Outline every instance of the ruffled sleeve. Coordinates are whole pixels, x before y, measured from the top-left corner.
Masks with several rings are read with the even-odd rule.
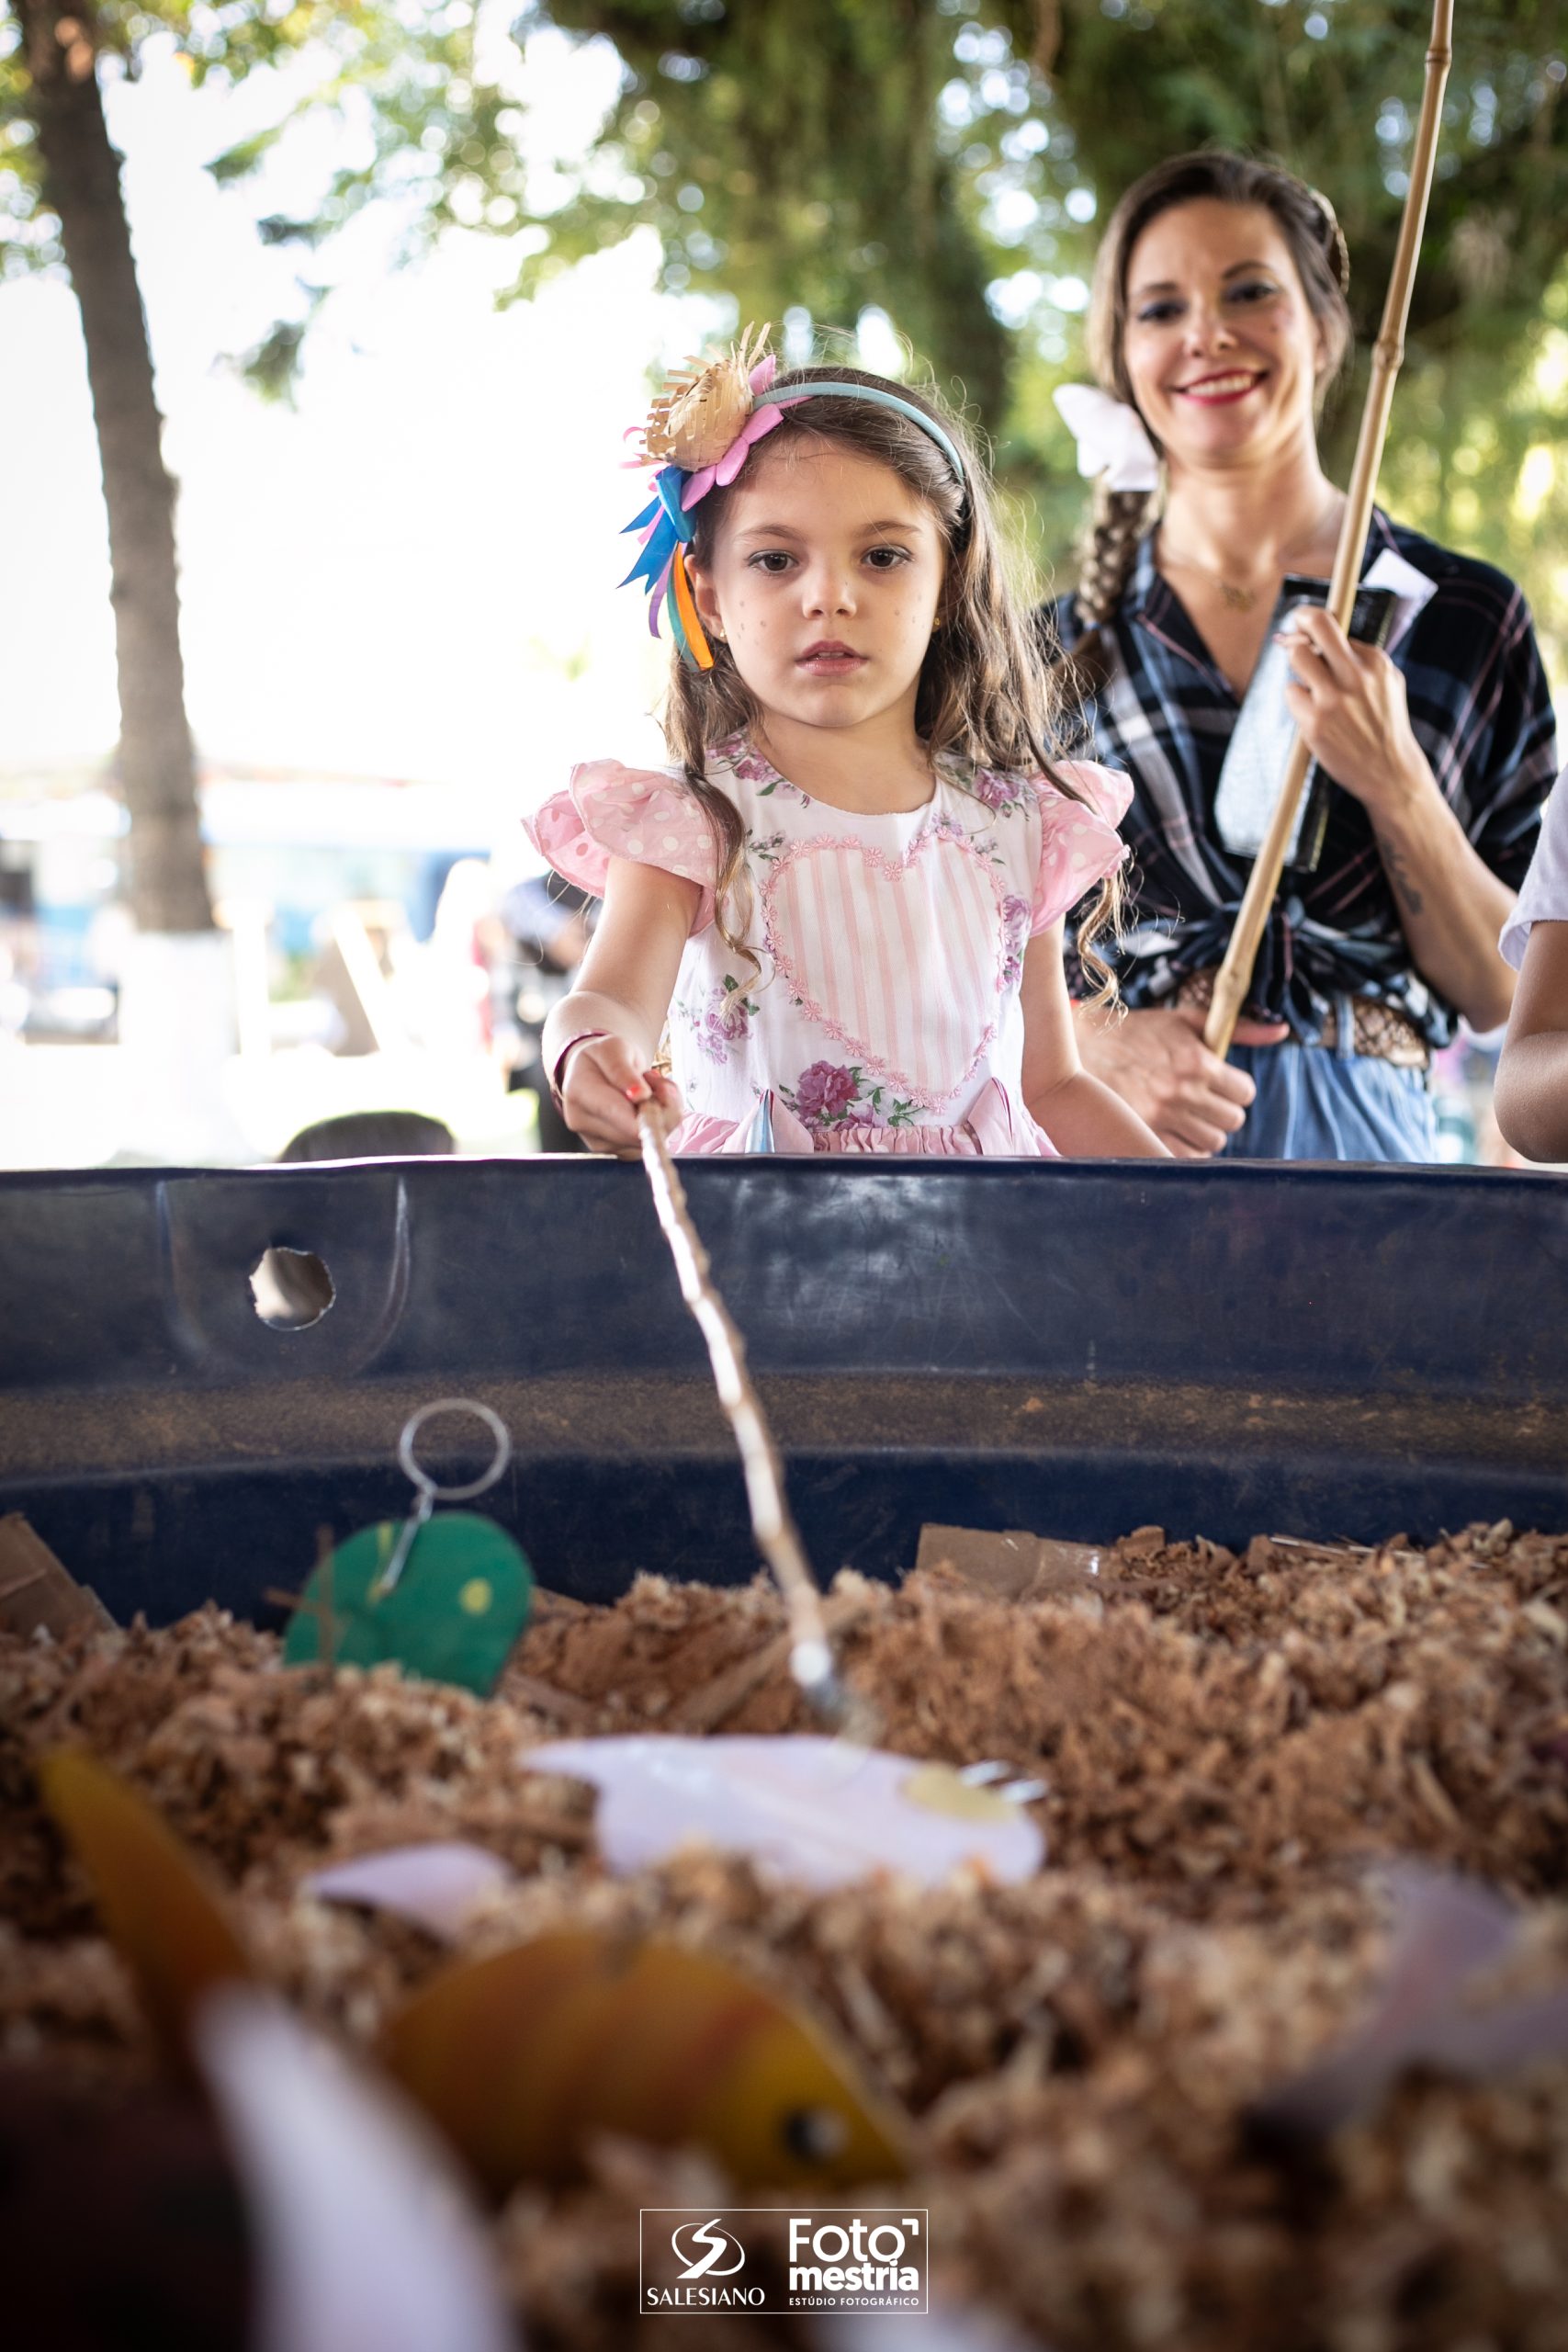
[[[1131,777],[1093,762],[1074,761],[1059,763],[1057,773],[1083,797],[1075,800],[1043,775],[1031,779],[1040,805],[1042,839],[1031,926],[1032,934],[1047,930],[1099,882],[1118,868],[1129,852],[1115,829],[1130,805],[1133,790]]]
[[[611,857],[620,856],[660,868],[699,884],[704,894],[693,924],[694,935],[713,922],[717,856],[712,829],[701,806],[678,778],[666,772],[635,769],[609,760],[582,763],[573,770],[567,789],[553,796],[523,823],[534,846],[565,879],[598,897],[603,895]]]

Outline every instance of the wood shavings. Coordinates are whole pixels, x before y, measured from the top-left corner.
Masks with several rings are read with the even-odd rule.
[[[228,1881],[256,1966],[314,2022],[364,2041],[444,1955],[417,1928],[315,1904],[298,1890],[321,1862],[426,1838],[473,1839],[518,1875],[463,1931],[473,1955],[557,1927],[587,1926],[686,1939],[818,2005],[917,2122],[916,2202],[931,2210],[936,2284],[950,2304],[991,2303],[1032,2342],[1080,2352],[1431,2352],[1465,2344],[1560,2352],[1568,2291],[1568,2064],[1471,2083],[1415,2075],[1322,2148],[1310,2183],[1251,2153],[1241,2126],[1252,2105],[1353,2033],[1382,1978],[1390,1915],[1370,1863],[1399,1854],[1487,1881],[1517,1907],[1517,1946],[1487,1998],[1543,1999],[1568,1980],[1568,1662],[1555,1620],[1568,1618],[1568,1540],[1473,1529],[1422,1552],[1402,1539],[1371,1549],[1258,1537],[1240,1555],[1145,1530],[1105,1552],[1099,1584],[1008,1600],[933,1568],[894,1590],[841,1578],[829,1603],[845,1674],[877,1704],[886,1746],[952,1763],[993,1755],[1040,1779],[1052,1868],[1014,1887],[963,1880],[929,1891],[864,1882],[815,1896],[702,1849],[616,1883],[599,1868],[586,1795],[528,1793],[514,1756],[544,1739],[667,1725],[680,1704],[729,1677],[726,1733],[810,1728],[787,1669],[784,1617],[764,1579],[726,1590],[644,1577],[611,1610],[544,1603],[492,1701],[378,1675],[280,1672],[274,1641],[209,1609],[174,1627],[0,1646],[0,2055],[45,2056],[108,2093],[152,2067],[135,2005],[34,1797],[28,1758],[62,1737],[82,1740],[138,1786]],[[562,2352],[635,2347],[637,2207],[735,2201],[702,2158],[607,2146],[585,2188],[513,2196],[495,2225],[503,2267],[535,2339]],[[697,2352],[775,2342],[746,2321],[704,2319]],[[682,2323],[660,2317],[649,2352],[680,2352]]]

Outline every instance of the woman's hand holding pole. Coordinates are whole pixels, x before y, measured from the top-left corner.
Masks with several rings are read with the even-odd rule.
[[[1495,945],[1515,896],[1477,854],[1446,800],[1410,727],[1404,675],[1380,648],[1351,641],[1330,613],[1305,605],[1293,616],[1288,637],[1294,662],[1285,702],[1309,752],[1368,811],[1416,967],[1480,1032],[1495,1027],[1507,1017],[1513,996],[1513,976]]]
[[[1189,1159],[1209,1158],[1221,1151],[1229,1136],[1240,1131],[1257,1091],[1251,1078],[1211,1051],[1202,1041],[1204,1012],[1195,1007],[1153,1007],[1120,1013],[1085,1003],[1077,1009],[1077,1045],[1086,1069],[1125,1100],[1175,1156]],[[1241,1021],[1234,1041],[1245,1045],[1277,1045],[1289,1035],[1287,1024]]]

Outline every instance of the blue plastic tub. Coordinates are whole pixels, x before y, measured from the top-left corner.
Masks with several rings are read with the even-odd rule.
[[[776,1420],[800,1524],[818,1570],[903,1571],[925,1520],[1100,1539],[1147,1521],[1237,1544],[1258,1532],[1371,1541],[1401,1531],[1420,1541],[1478,1518],[1568,1529],[1568,1182],[1546,1175],[1257,1166],[1147,1166],[829,1159],[686,1163],[690,1199]],[[265,1617],[267,1590],[299,1587],[319,1539],[404,1510],[411,1491],[395,1461],[399,1430],[417,1405],[457,1392],[494,1406],[515,1438],[513,1467],[483,1504],[524,1541],[545,1584],[589,1599],[614,1597],[639,1568],[728,1583],[755,1571],[739,1468],[637,1164],[543,1159],[501,1163],[423,1160],[223,1172],[114,1172],[0,1177],[0,1510],[18,1509],[117,1614],[166,1619],[207,1598]],[[257,1318],[247,1276],[271,1245],[317,1253],[332,1274],[334,1303],[311,1328],[281,1331]],[[443,1421],[442,1473],[456,1480],[482,1468],[490,1440]]]

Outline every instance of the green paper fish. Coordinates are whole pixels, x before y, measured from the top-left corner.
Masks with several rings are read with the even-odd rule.
[[[396,1581],[385,1583],[404,1522],[384,1522],[358,1532],[333,1552],[310,1577],[284,1645],[284,1663],[292,1666],[325,1661],[366,1667],[391,1661],[412,1673],[489,1695],[528,1619],[533,1589],[532,1569],[519,1546],[492,1521],[474,1513],[446,1512],[428,1519],[417,1528]]]

